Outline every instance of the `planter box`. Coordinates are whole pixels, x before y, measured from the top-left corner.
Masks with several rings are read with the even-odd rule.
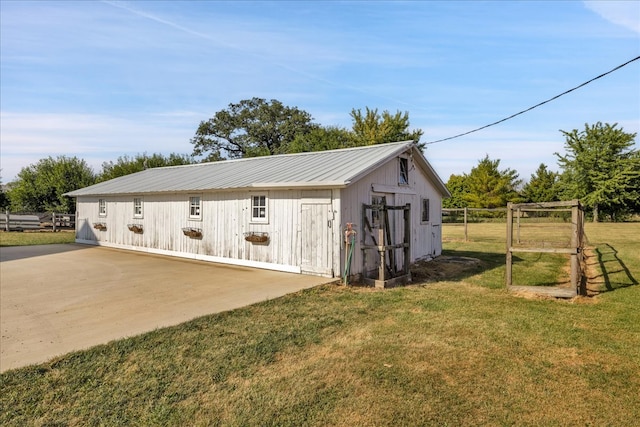
[[[247,232],[249,233],[244,233],[244,236],[245,240],[254,243],[268,243],[269,239],[269,237],[268,233],[264,232]]]
[[[186,228],[182,228],[183,234],[191,238],[201,239],[202,237],[202,230],[198,228],[184,227]]]
[[[143,232],[143,225],[141,224],[128,224],[128,226],[129,230],[137,234],[142,234]]]

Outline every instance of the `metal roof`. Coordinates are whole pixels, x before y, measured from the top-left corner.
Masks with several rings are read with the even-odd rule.
[[[404,141],[376,145],[326,151],[267,156],[188,165],[153,168],[107,181],[66,193],[66,195],[74,197],[80,196],[204,191],[213,190],[288,188],[339,188],[348,186],[376,167],[408,150],[418,154],[421,165],[443,194],[448,195],[447,189],[412,141]]]

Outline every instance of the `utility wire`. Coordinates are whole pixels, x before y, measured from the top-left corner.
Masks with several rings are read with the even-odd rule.
[[[577,86],[546,100],[526,109],[507,117],[497,121],[475,129],[449,137],[437,140],[427,142],[421,144],[427,145],[454,139],[479,131],[506,121],[525,113],[545,104],[550,102],[582,87],[615,71],[631,63],[640,59],[640,55],[616,67],[611,70],[589,80]]]

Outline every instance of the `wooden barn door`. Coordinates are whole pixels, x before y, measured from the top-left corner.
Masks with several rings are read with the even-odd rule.
[[[302,203],[301,222],[302,226],[301,235],[301,244],[302,248],[301,263],[301,269],[303,273],[309,273],[331,277],[333,274],[332,268],[333,262],[332,238],[333,216],[331,203]]]

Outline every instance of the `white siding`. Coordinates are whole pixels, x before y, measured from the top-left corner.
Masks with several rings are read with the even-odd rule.
[[[371,198],[373,194],[384,194],[391,195],[387,203],[397,205],[404,205],[408,203],[411,205],[411,257],[410,262],[430,256],[440,255],[442,250],[441,240],[433,239],[433,225],[441,225],[441,214],[442,197],[436,188],[428,179],[421,169],[409,158],[409,186],[398,186],[398,161],[396,157],[370,173],[342,191],[341,206],[341,229],[345,229],[347,222],[352,222],[357,225],[358,238],[351,267],[352,274],[362,273],[362,252],[361,248],[363,227],[362,220],[362,203],[371,204]],[[429,198],[431,214],[429,223],[421,224],[421,198]],[[396,220],[395,229],[401,230],[402,215],[399,213]],[[375,267],[370,263],[373,251],[368,252],[368,268]],[[398,263],[402,262],[400,250],[395,252],[398,256]],[[344,268],[344,260],[340,267]],[[374,188],[381,191],[374,192]]]
[[[188,193],[143,196],[143,218],[133,218],[133,198],[139,196],[119,196],[99,197],[107,202],[107,217],[98,217],[98,197],[79,197],[77,205],[78,219],[77,240],[133,249],[162,251],[172,253],[200,255],[207,257],[271,264],[275,266],[289,266],[299,268],[301,264],[302,246],[301,212],[303,203],[318,199],[328,203],[328,210],[333,211],[331,190],[308,191],[290,190],[271,190],[266,192],[268,199],[268,223],[253,223],[251,217],[251,192],[245,191],[205,193],[200,194]],[[189,196],[198,195],[202,197],[201,220],[189,219]],[[245,240],[245,233],[261,232],[269,234],[269,243],[253,243]],[[333,242],[326,242],[327,252],[318,262],[331,264],[329,270],[335,269],[332,250]],[[202,229],[202,239],[196,239],[185,236],[182,230],[185,226]],[[127,224],[143,224],[144,234],[135,234],[127,228]],[[328,212],[322,212],[322,218],[318,219],[318,226],[328,227],[327,220],[333,216]],[[100,231],[92,226],[98,222],[106,224],[106,230]],[[305,234],[315,236],[316,230],[305,230]]]
[[[370,204],[372,194],[388,194],[388,203],[398,205],[411,204],[411,262],[424,257],[440,255],[442,250],[440,235],[442,195],[417,164],[409,157],[409,185],[398,185],[399,169],[397,157],[381,165],[345,188],[329,190],[310,190],[224,191],[194,192],[116,196],[79,196],[77,202],[78,224],[77,241],[215,261],[300,272],[304,270],[311,273],[340,276],[344,270],[344,232],[347,222],[355,223],[358,234],[351,270],[354,275],[362,271],[362,203]],[[267,194],[268,222],[256,223],[251,221],[251,194]],[[201,196],[201,220],[189,219],[189,196]],[[252,243],[245,240],[245,232],[269,233],[269,243]],[[421,201],[424,197],[430,200],[430,222],[421,224]],[[132,200],[137,197],[143,198],[143,218],[134,218]],[[186,237],[181,230],[185,227],[202,228],[202,239]],[[107,200],[107,215],[102,217],[98,213],[98,198]],[[132,223],[144,225],[144,234],[135,234],[126,227]],[[304,212],[317,218],[307,218],[303,229],[302,213],[303,206],[319,205]],[[394,225],[398,233],[402,228],[402,216],[398,215]],[[93,223],[106,223],[106,230],[96,230]],[[402,262],[401,251],[397,251],[399,267]],[[303,263],[303,253],[308,263]]]

